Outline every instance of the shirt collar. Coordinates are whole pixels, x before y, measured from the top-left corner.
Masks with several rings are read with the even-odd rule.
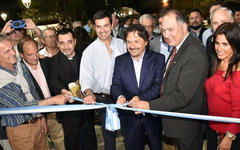
[[[183,43],[190,33],[188,33],[184,38],[179,45],[176,46],[177,52],[178,50]]]
[[[13,66],[13,70],[15,71],[12,71],[8,69],[1,66],[0,65],[0,69],[5,71],[13,75],[15,75],[18,70],[17,68],[17,64],[16,62]]]
[[[30,66],[29,66],[27,62],[23,59],[23,61],[31,72],[32,71],[38,70],[38,69],[40,66],[39,60],[37,66],[37,67],[38,68],[34,69]]]
[[[142,60],[145,54],[146,49],[145,49],[142,55],[139,60],[140,62]],[[137,61],[135,58],[130,55],[132,59],[132,60]]]

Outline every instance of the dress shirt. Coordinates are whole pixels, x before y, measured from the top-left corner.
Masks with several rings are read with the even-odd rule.
[[[47,57],[51,58],[53,55],[46,50],[46,47],[45,47],[39,51],[39,54],[44,56]]]
[[[210,28],[209,28],[203,32],[202,39],[203,45],[206,47],[208,37],[212,35],[213,33],[211,26]]]
[[[160,41],[160,45],[161,43],[160,48],[161,48],[160,53],[164,55],[165,57],[165,63],[166,63],[170,54],[172,50],[172,47],[167,44],[167,43],[163,41],[163,37],[161,34]]]
[[[0,66],[0,108],[14,108],[18,107],[31,106],[35,105],[38,106],[39,102],[38,100],[40,99],[35,89],[33,81],[31,80],[31,76],[27,68],[22,65],[18,62],[19,64],[14,65],[14,70],[13,72],[7,69]],[[16,114],[12,115],[6,115],[2,116],[1,126],[17,126],[28,120],[30,120],[35,117],[40,115],[38,114]],[[21,76],[25,79],[28,86],[28,89],[26,89],[19,84],[11,81],[11,80],[15,78],[17,76]],[[31,94],[33,98],[34,99],[28,99],[26,95]]]
[[[140,81],[140,77],[142,65],[142,63],[145,52],[143,54],[139,59],[139,60],[134,59],[136,58],[131,57],[133,61],[134,68],[137,81],[138,86],[139,88]]]
[[[23,60],[26,65],[33,76],[37,82],[39,86],[40,87],[42,92],[44,96],[44,98],[48,98],[51,97],[50,91],[48,87],[47,82],[42,69],[40,63],[41,62],[38,62],[37,67],[37,69],[33,69]]]
[[[111,55],[110,57],[107,49],[104,43],[99,39],[98,38],[93,42],[84,50],[81,61],[80,68],[80,75],[79,79],[80,79],[81,90],[84,91],[87,89],[91,89],[96,93],[101,93],[110,94],[110,87],[112,82],[112,78],[115,60],[116,57],[126,52],[126,45],[124,41],[120,39],[112,37],[112,39],[110,47],[112,51],[112,57]]]

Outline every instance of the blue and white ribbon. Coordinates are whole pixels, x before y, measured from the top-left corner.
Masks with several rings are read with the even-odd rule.
[[[240,118],[223,117],[215,116],[204,115],[192,114],[183,113],[171,112],[162,111],[150,110],[139,109],[127,107],[128,103],[123,104],[125,105],[115,104],[111,104],[97,103],[94,105],[81,104],[65,105],[45,106],[33,106],[29,107],[11,108],[1,108],[0,111],[0,116],[4,115],[19,114],[40,113],[52,112],[69,111],[86,110],[95,109],[106,108],[106,122],[105,127],[107,130],[114,131],[120,129],[120,122],[116,108],[124,110],[135,111],[137,111],[145,113],[149,113],[158,115],[175,117],[193,119],[204,120],[222,122],[232,123],[236,123],[240,124]],[[83,102],[83,100],[79,98],[75,97],[71,97],[72,99]]]

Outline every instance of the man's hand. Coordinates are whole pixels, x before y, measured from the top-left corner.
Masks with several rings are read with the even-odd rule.
[[[131,101],[130,99],[130,105],[128,105],[134,108],[144,109],[149,110],[150,109],[149,104],[148,102],[140,100],[138,96],[134,96],[132,99]],[[140,114],[143,112],[135,112],[135,114]]]
[[[64,89],[63,90],[62,88],[61,93],[66,95],[69,96],[73,96],[72,92],[68,90]]]
[[[127,101],[125,97],[124,96],[120,96],[116,102],[117,104],[121,104],[121,105],[125,103]]]
[[[43,135],[46,135],[48,131],[47,124],[45,116],[41,116],[41,126]]]
[[[92,93],[87,94],[83,99],[84,103],[85,104],[95,104],[96,102],[96,98],[94,94]]]
[[[2,30],[1,33],[2,34],[6,35],[7,34],[14,30],[14,28],[11,28],[11,24],[12,20],[8,20],[10,21],[7,21]]]
[[[68,102],[73,103],[74,101],[73,99],[69,98],[69,95],[65,94],[61,94],[57,95],[53,97],[52,97],[42,100],[39,101],[39,106],[43,106],[54,105],[63,105],[67,103]]]
[[[232,141],[229,137],[225,136],[224,137],[221,142],[221,144],[220,142],[218,146],[219,150],[230,150],[231,149]]]
[[[54,97],[55,99],[55,104],[59,105],[63,105],[67,103],[68,102],[72,103],[75,101],[72,99],[68,97],[73,95],[65,94],[61,94],[59,95],[58,95]]]
[[[23,28],[28,29],[33,29],[33,30],[37,28],[36,24],[30,19],[24,19],[26,25],[27,26]]]

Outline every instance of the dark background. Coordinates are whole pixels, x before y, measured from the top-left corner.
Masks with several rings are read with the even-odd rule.
[[[4,12],[7,13],[7,20],[16,20],[24,18],[31,18],[35,23],[40,24],[46,24],[60,22],[71,22],[75,20],[80,20],[85,23],[88,18],[92,18],[92,16],[97,10],[106,9],[110,11],[119,10],[125,6],[133,8],[142,14],[145,13],[157,13],[161,8],[166,7],[174,8],[179,10],[186,14],[193,8],[199,8],[203,11],[206,18],[208,14],[208,5],[217,0],[169,0],[168,5],[164,7],[162,0],[32,0],[30,8],[28,9],[25,8],[21,0],[0,0],[0,13]],[[240,0],[224,0],[228,5],[233,8],[239,8],[240,4]],[[5,23],[0,17],[0,29]]]

